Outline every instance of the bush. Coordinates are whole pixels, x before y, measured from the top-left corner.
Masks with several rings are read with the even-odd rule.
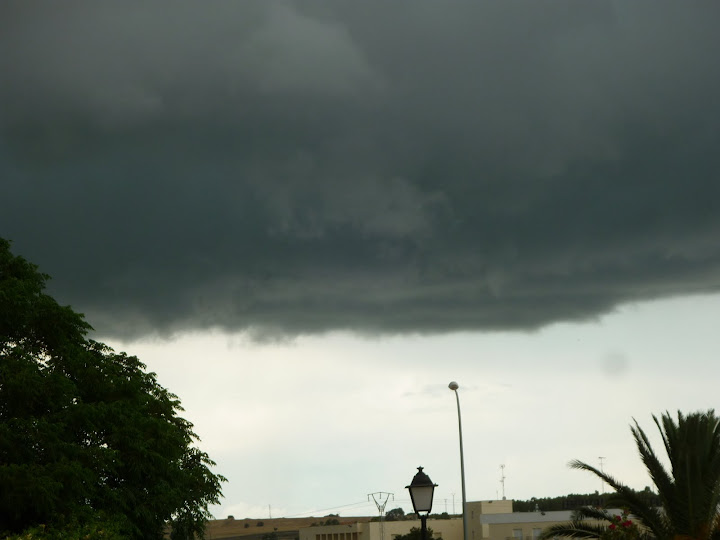
[[[102,515],[91,517],[82,525],[74,521],[63,525],[40,525],[26,529],[22,533],[5,537],[5,540],[122,540],[127,537],[120,532],[121,527],[120,523],[113,519],[104,517]]]
[[[397,535],[393,537],[393,540],[422,540],[421,528],[416,527],[412,527],[408,533],[404,535]],[[433,531],[431,528],[427,528],[427,538],[432,539],[433,537]]]

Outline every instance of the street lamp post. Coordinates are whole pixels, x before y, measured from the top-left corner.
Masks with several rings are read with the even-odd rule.
[[[411,498],[414,510],[421,520],[421,536],[422,540],[427,540],[427,529],[426,520],[432,508],[434,489],[437,485],[432,482],[428,475],[423,472],[423,467],[418,467],[418,473],[416,473],[410,485],[406,486],[410,493]],[[424,516],[421,512],[425,512]]]
[[[468,540],[468,530],[466,506],[466,492],[465,483],[464,460],[463,449],[462,428],[459,396],[457,391],[459,387],[458,382],[453,381],[448,384],[449,389],[455,392],[456,397],[458,418],[459,435],[460,457],[461,476],[462,498],[463,535],[463,540]]]

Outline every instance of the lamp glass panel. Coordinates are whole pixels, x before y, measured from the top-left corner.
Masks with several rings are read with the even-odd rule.
[[[429,512],[432,507],[432,503],[434,488],[434,486],[411,486],[410,490],[414,508],[416,512]]]

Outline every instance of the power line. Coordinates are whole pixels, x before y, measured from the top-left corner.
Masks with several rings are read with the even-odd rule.
[[[345,508],[356,507],[360,508],[365,507],[372,508],[372,504],[367,500],[364,501],[356,502],[328,508],[312,510],[290,515],[281,516],[279,517],[286,518],[307,517],[311,517],[314,515]],[[403,498],[397,499],[393,497],[392,499],[396,504],[403,505],[407,505],[411,504],[411,498]],[[453,504],[455,502],[453,493]],[[455,510],[453,506],[453,514]]]
[[[338,506],[328,508],[309,511],[303,512],[298,514],[287,516],[283,516],[287,518],[298,517],[302,517],[306,515],[312,515],[316,513],[320,513],[338,509],[345,508],[353,506],[369,506],[368,501],[362,501]]]

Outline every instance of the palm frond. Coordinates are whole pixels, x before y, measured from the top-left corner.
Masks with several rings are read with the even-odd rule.
[[[717,521],[717,508],[720,501],[720,422],[712,410],[703,413],[699,412],[685,416],[679,412],[677,424],[667,412],[662,417],[663,438],[667,448],[675,486],[673,495],[676,503],[670,510],[669,515],[676,529],[687,535],[703,539],[708,538]]]
[[[665,468],[655,453],[651,445],[647,436],[634,418],[635,426],[631,426],[631,431],[634,437],[641,459],[657,489],[659,495],[662,501],[664,495],[674,492],[674,482],[672,477]],[[653,419],[662,433],[662,430],[656,417],[653,414]],[[663,441],[667,449],[667,440],[663,436]]]
[[[592,506],[586,506],[576,509],[573,513],[572,521],[582,521],[590,519],[594,520],[611,522],[614,518],[614,515],[609,512],[605,509]]]
[[[560,524],[553,525],[544,529],[540,535],[539,540],[550,540],[556,537],[571,538],[585,538],[589,539],[594,538],[596,539],[606,532],[606,526],[581,520],[574,520],[569,522]]]
[[[642,522],[645,527],[651,531],[652,535],[658,538],[668,538],[668,529],[661,513],[656,509],[649,506],[643,499],[639,497],[635,491],[614,478],[610,475],[588,464],[577,460],[570,462],[570,467],[591,472],[600,478],[616,491],[609,499],[610,503],[627,509]]]
[[[575,461],[569,465],[574,468],[591,472],[612,487],[616,492],[608,499],[609,503],[625,508],[642,523],[648,536],[661,540],[688,538],[695,540],[720,540],[720,517],[718,513],[720,506],[720,420],[712,410],[705,412],[695,412],[685,415],[678,411],[676,419],[667,411],[659,416],[651,416],[660,434],[670,467],[663,463],[653,448],[647,435],[634,418],[630,428],[642,461],[656,488],[661,504],[661,508],[653,508],[635,492],[611,476],[586,463]],[[602,517],[598,512],[591,517]],[[594,512],[586,511],[588,517]]]

